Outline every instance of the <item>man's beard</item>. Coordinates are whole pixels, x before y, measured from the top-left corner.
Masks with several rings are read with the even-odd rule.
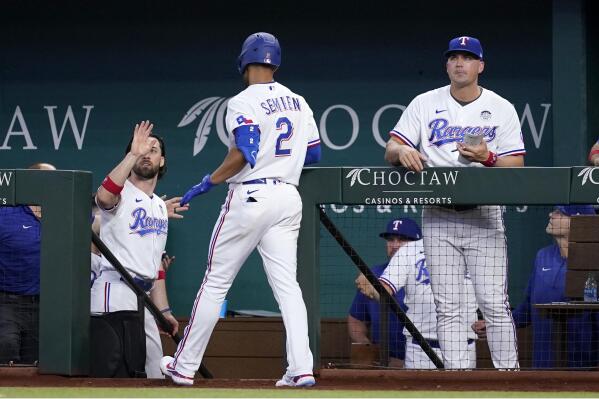
[[[149,180],[154,178],[159,172],[159,165],[154,168],[152,166],[144,164],[145,163],[139,163],[141,164],[136,164],[133,169],[133,172],[141,178]]]

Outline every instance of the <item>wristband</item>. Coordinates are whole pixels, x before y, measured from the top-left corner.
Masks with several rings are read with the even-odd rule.
[[[157,280],[164,280],[166,276],[166,272],[164,270],[160,270],[159,269],[158,274]]]
[[[595,149],[597,150],[592,150],[590,153],[588,158],[589,162],[593,162],[592,160],[593,156],[599,154],[599,149]]]
[[[481,164],[487,167],[493,167],[497,161],[497,155],[491,151],[489,151],[489,155],[486,161],[481,162]]]
[[[164,313],[171,312],[171,308],[169,306],[168,308],[162,309],[160,312],[164,314]]]
[[[123,189],[124,186],[120,186],[113,182],[109,176],[107,175],[103,181],[102,183],[102,187],[103,187],[108,191],[113,194],[113,195],[118,196]]]

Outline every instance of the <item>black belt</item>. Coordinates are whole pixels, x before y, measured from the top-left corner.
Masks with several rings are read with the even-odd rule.
[[[258,178],[260,179],[256,179],[247,181],[241,183],[242,185],[259,184],[267,184],[269,179],[269,178]],[[283,183],[287,184],[287,183],[275,178],[270,178],[274,185],[275,184],[283,184]]]
[[[34,303],[39,302],[39,295],[30,295],[14,293],[4,291],[0,291],[0,296],[6,298],[23,302],[30,302]]]
[[[438,340],[426,340],[432,348],[440,349],[440,345]],[[420,345],[419,344],[415,338],[412,338],[412,343],[416,345]],[[468,339],[467,342],[469,345],[473,343],[474,341],[474,339]]]
[[[147,292],[151,290],[155,281],[152,279],[144,279],[137,277],[133,277],[133,280],[137,286],[143,290],[145,292]],[[121,277],[120,280],[122,281],[126,281]]]
[[[476,209],[479,206],[475,205],[437,205],[440,207],[446,209],[453,210],[457,212],[460,212],[472,210]]]

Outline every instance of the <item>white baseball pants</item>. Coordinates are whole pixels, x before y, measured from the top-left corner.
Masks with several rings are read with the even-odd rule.
[[[307,314],[301,291],[296,278],[297,260],[297,242],[302,213],[301,199],[295,186],[267,179],[267,184],[231,184],[227,197],[213,231],[208,253],[207,269],[194,303],[189,323],[175,355],[173,365],[177,372],[189,377],[193,377],[201,362],[213,330],[218,320],[221,305],[239,270],[256,246],[262,258],[265,273],[281,312],[286,332],[287,374],[293,376],[313,373],[313,358],[309,347]]]
[[[431,284],[437,308],[437,333],[444,359],[444,367],[452,369],[469,368],[467,344],[469,326],[460,310],[463,306],[464,276],[467,268],[473,283],[476,299],[486,321],[488,343],[494,366],[501,369],[519,369],[515,330],[509,306],[507,291],[507,250],[503,222],[503,210],[498,206],[480,206],[475,209],[461,212],[437,207],[428,207],[423,210],[423,227],[424,245],[431,278]]]
[[[418,344],[414,344],[411,337],[407,336],[406,342],[405,369],[435,369],[437,368]],[[472,341],[468,346],[469,369],[476,369],[476,342]],[[432,348],[439,358],[443,359],[442,353],[440,348]]]

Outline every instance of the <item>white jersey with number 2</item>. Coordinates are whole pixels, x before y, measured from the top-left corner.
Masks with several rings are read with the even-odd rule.
[[[228,183],[240,183],[246,181],[263,178],[278,178],[283,181],[297,186],[306,155],[306,149],[310,146],[320,143],[318,132],[312,111],[302,96],[296,94],[280,83],[273,82],[261,84],[253,84],[237,95],[229,100],[226,119],[227,131],[232,132],[241,125],[259,125],[260,131],[260,142],[255,166],[253,170],[248,163],[239,173],[227,180]],[[231,133],[229,147],[235,147],[235,136]]]

